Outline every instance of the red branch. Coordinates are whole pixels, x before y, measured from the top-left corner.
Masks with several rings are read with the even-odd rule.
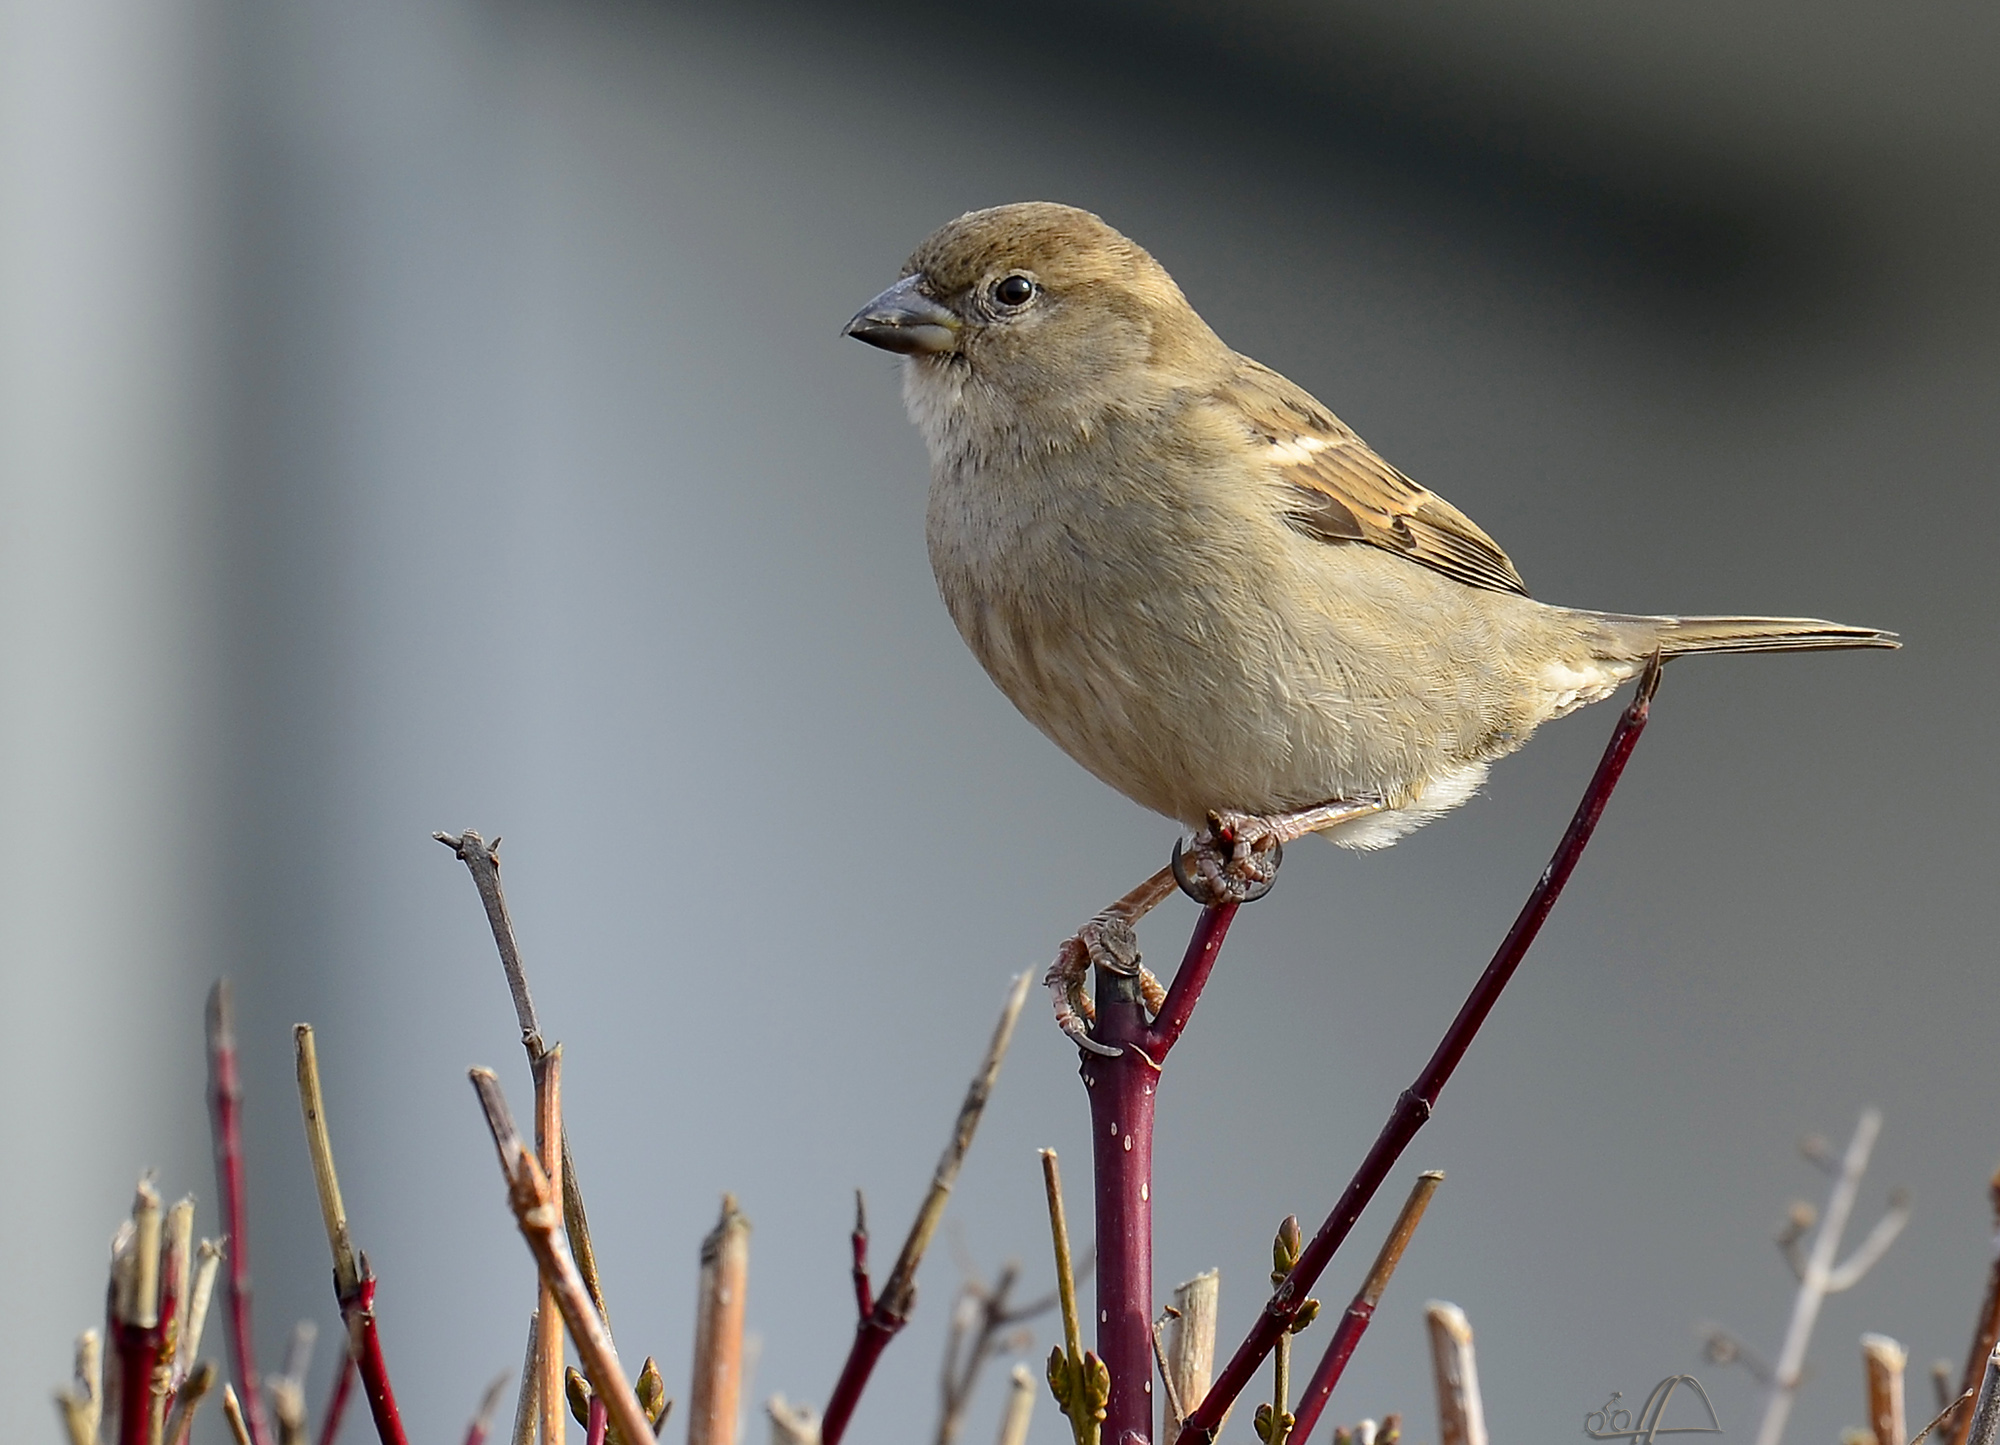
[[[356,1374],[355,1362],[351,1351],[344,1353],[342,1365],[337,1374],[333,1390],[324,1412],[318,1445],[333,1445],[342,1424]]]
[[[1239,904],[1229,903],[1204,909],[1156,1022],[1148,1020],[1134,952],[1126,959],[1098,954],[1094,1039],[1121,1051],[1113,1058],[1082,1050],[1081,1069],[1091,1110],[1095,1191],[1096,1293],[1099,1309],[1096,1353],[1108,1370],[1111,1385],[1100,1437],[1111,1445],[1152,1440],[1152,1212],[1150,1188],[1156,1091],[1165,1057],[1178,1041],[1206,983]]]
[[[157,1324],[150,1326],[122,1321],[117,1324],[115,1345],[119,1359],[119,1445],[150,1445],[154,1378],[161,1347],[162,1328]]]
[[[873,1311],[874,1299],[868,1259],[869,1237],[866,1220],[864,1195],[856,1189],[856,1222],[850,1237],[852,1257],[852,1277],[857,1306],[857,1316],[864,1319]]]
[[[252,1445],[271,1445],[273,1434],[256,1367],[252,1323],[252,1287],[247,1255],[246,1195],[241,1128],[241,1087],[238,1072],[230,987],[226,979],[215,983],[208,1002],[207,1029],[211,1076],[212,1135],[227,1256],[224,1273],[227,1327],[236,1383]]]
[[[593,1395],[590,1401],[587,1415],[586,1438],[586,1445],[605,1445],[609,1424],[608,1407],[603,1400]]]
[[[1223,1417],[1293,1319],[1310,1290],[1403,1151],[1430,1116],[1438,1096],[1528,950],[1584,850],[1647,720],[1660,675],[1657,658],[1642,678],[1636,696],[1621,718],[1561,842],[1510,930],[1416,1082],[1400,1096],[1384,1128],[1334,1208],[1259,1316],[1256,1324],[1186,1422],[1175,1445],[1211,1445]]]
[[[1340,1321],[1318,1365],[1298,1401],[1290,1437],[1301,1442],[1307,1441],[1347,1364],[1369,1324],[1383,1294],[1443,1175],[1433,1170],[1420,1176],[1370,1271]]]
[[[377,1281],[363,1255],[360,1277],[355,1286],[340,1297],[341,1315],[348,1334],[349,1348],[382,1445],[407,1445],[377,1329],[374,1302]]]

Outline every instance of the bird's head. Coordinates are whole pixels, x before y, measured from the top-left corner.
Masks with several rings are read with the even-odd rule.
[[[1031,201],[971,212],[940,228],[917,247],[897,281],[849,321],[844,333],[909,359],[905,391],[914,417],[936,446],[940,431],[991,433],[987,441],[1024,447],[1057,445],[1092,433],[1111,413],[1157,408],[1173,390],[1208,373],[1229,354],[1151,255],[1091,213],[1063,205]]]

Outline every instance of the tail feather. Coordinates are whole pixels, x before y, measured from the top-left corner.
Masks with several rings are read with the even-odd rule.
[[[1689,654],[1865,648],[1897,648],[1902,645],[1897,634],[1877,629],[1848,626],[1816,619],[1753,617],[1655,617],[1603,614],[1603,620],[1620,655],[1637,659],[1657,653],[1668,658]]]

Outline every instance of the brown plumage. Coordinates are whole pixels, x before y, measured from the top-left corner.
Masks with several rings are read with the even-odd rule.
[[[1336,801],[1369,808],[1324,831],[1347,847],[1379,847],[1469,797],[1493,760],[1520,747],[1539,724],[1611,693],[1654,654],[1897,646],[1893,634],[1808,619],[1634,617],[1537,603],[1501,548],[1458,510],[1390,465],[1302,388],[1221,343],[1149,254],[1087,211],[1030,202],[966,214],[922,242],[898,283],[849,322],[849,334],[905,356],[905,402],[932,455],[929,549],[942,595],[965,640],[1016,707],[1090,771],[1137,801],[1196,828],[1213,814],[1275,820]]]

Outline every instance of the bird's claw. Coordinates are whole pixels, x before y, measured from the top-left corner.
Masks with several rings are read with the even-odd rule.
[[[1203,907],[1248,903],[1263,897],[1272,887],[1283,858],[1283,845],[1278,833],[1263,820],[1249,816],[1210,814],[1208,824],[1189,841],[1177,840],[1172,857],[1173,877],[1183,892]]]
[[[1044,981],[1053,998],[1057,1025],[1081,1048],[1100,1057],[1118,1058],[1123,1050],[1096,1041],[1087,1030],[1095,1020],[1095,1009],[1084,986],[1092,964],[1120,973],[1137,974],[1142,992],[1154,1012],[1164,1000],[1165,992],[1156,979],[1139,964],[1136,940],[1129,925],[1116,918],[1101,915],[1084,926],[1077,934],[1063,942]]]

